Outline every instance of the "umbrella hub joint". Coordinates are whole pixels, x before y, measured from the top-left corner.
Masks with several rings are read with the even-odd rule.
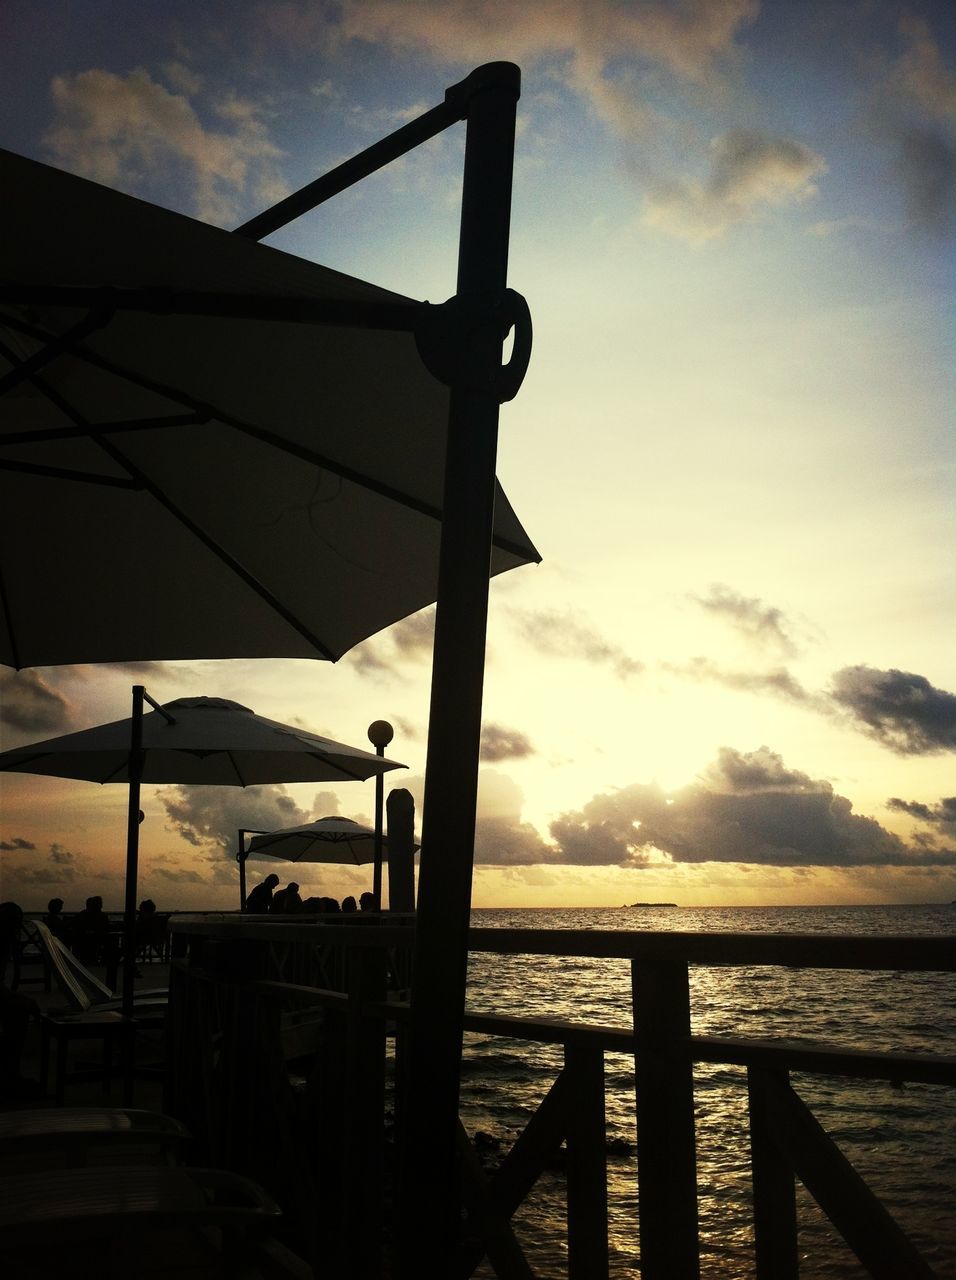
[[[416,344],[422,360],[429,372],[446,386],[495,394],[499,403],[513,399],[521,386],[530,360],[532,341],[532,325],[529,307],[523,296],[511,288],[494,294],[458,294],[442,304],[425,304],[422,319],[415,332]],[[512,328],[514,332],[513,350],[507,364],[488,358],[489,334],[493,340],[490,349],[498,351]]]

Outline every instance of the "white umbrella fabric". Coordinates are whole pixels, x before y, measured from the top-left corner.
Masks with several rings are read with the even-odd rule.
[[[0,540],[0,663],[16,667],[108,661],[264,656],[338,658],[355,644],[436,600],[450,393],[424,362],[446,322],[446,312],[11,153],[0,151]],[[491,575],[539,558],[500,488],[496,490]]]

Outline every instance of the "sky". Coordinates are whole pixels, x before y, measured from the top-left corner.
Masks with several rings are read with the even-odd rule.
[[[441,101],[445,90],[486,60],[521,66],[509,281],[531,304],[536,342],[526,383],[501,415],[498,476],[544,559],[492,582],[473,901],[475,906],[753,905],[956,900],[956,504],[953,500],[953,240],[956,199],[956,9],[946,0],[807,0],[524,0],[264,0],[246,1],[5,0],[0,19],[1,146],[229,229]],[[0,670],[0,727],[5,748],[128,716],[133,682],[161,701],[200,695],[232,698],[262,715],[365,748],[367,725],[384,717],[395,727],[385,791],[405,786],[422,806],[432,633],[428,609],[363,642],[337,663],[261,660]],[[442,301],[454,292],[464,126],[459,126],[268,239],[270,244],[423,300]],[[164,909],[233,907],[239,902],[234,850],[238,828],[279,829],[333,813],[371,822],[373,784],[262,788],[144,788],[139,890]],[[0,895],[35,911],[56,893],[74,910],[92,893],[121,908],[126,794],[124,787],[9,775],[2,780]],[[262,863],[249,864],[251,882],[273,869],[308,892],[340,896],[370,888],[371,869]]]

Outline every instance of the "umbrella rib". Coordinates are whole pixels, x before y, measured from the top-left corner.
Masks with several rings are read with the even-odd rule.
[[[13,471],[53,478],[120,488],[139,491],[142,487],[136,480],[90,472],[81,472],[62,468],[11,460],[0,459],[0,470]]]
[[[186,528],[312,646],[328,660],[334,661],[337,656],[243,565],[211,536],[175,505],[165,493],[143,473],[111,442],[87,424],[81,414],[53,389],[41,383],[43,392],[78,426],[86,425],[89,437],[114,461],[126,471],[134,486],[146,491],[176,520]]]
[[[88,438],[92,430],[111,435],[142,430],[205,424],[208,419],[207,415],[192,411],[184,414],[123,420],[86,426],[81,424],[31,431],[4,434],[2,442],[4,446],[43,443],[65,439]]]
[[[0,302],[24,305],[34,304],[70,307],[108,306],[113,311],[128,311],[164,315],[182,315],[274,321],[319,325],[335,325],[402,332],[416,332],[421,310],[429,305],[412,299],[400,302],[336,299],[232,293],[215,293],[192,290],[13,285],[0,287]],[[68,345],[74,340],[71,335],[61,340]],[[18,377],[30,376],[19,372]]]
[[[234,753],[231,750],[226,752],[227,757],[234,771],[240,786],[245,787],[247,784]]]
[[[73,348],[72,355],[94,366],[123,378],[145,389],[178,402],[204,418],[215,419],[262,442],[338,475],[344,479],[438,522],[442,520],[441,509],[283,437],[267,429],[255,426],[192,397],[189,393],[138,374],[78,344]],[[527,549],[509,539],[494,534],[493,541],[496,547],[521,559],[527,558]],[[8,317],[12,326],[35,337],[44,338],[48,336],[43,331],[25,323]]]

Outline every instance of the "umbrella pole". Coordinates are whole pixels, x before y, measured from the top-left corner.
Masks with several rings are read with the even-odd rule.
[[[460,1233],[460,1196],[455,1176],[460,1074],[470,911],[499,404],[494,375],[501,366],[502,333],[491,319],[470,334],[467,385],[454,384],[451,392],[428,742],[411,1013],[408,1092],[403,1144],[407,1175],[401,1215],[401,1276],[452,1275]],[[520,71],[512,64],[496,62],[472,74],[468,107],[457,292],[465,301],[494,303],[506,286],[516,103],[520,92]]]
[[[123,948],[122,998],[122,1011],[124,1018],[132,1017],[135,973],[135,931],[138,870],[140,795],[143,768],[142,727],[145,693],[144,686],[132,686],[132,710],[129,764],[128,768],[129,786]]]
[[[239,871],[240,905],[240,912],[246,912],[246,866],[245,829],[238,829],[238,850],[236,855]]]
[[[374,907],[376,911],[382,911],[383,820],[384,800],[384,779],[380,772],[375,778],[375,815],[374,836],[373,887]],[[392,740],[394,731],[390,723],[386,721],[375,721],[369,726],[368,733],[369,739],[375,747],[377,756],[383,757],[385,749]]]

